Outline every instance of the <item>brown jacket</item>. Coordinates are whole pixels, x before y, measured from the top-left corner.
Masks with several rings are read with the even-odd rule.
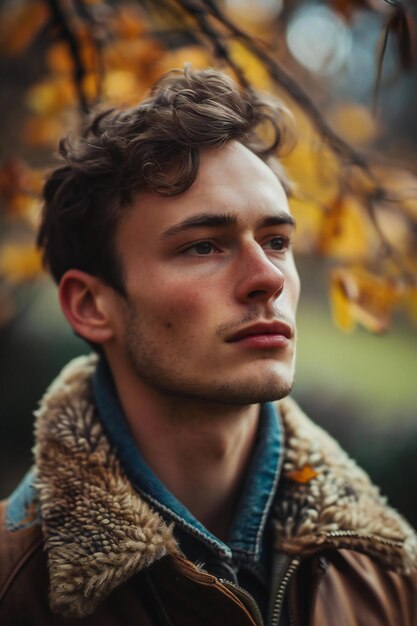
[[[244,590],[215,578],[185,559],[178,548],[173,531],[132,488],[104,434],[91,401],[91,376],[95,366],[95,357],[73,360],[48,390],[37,413],[35,469],[11,499],[0,506],[0,626],[58,626],[62,625],[117,626],[252,626],[263,623],[255,603]],[[279,402],[286,439],[284,467],[272,511],[275,539],[271,585],[271,604],[268,623],[318,626],[417,626],[417,542],[413,529],[394,511],[387,506],[367,477],[327,434],[312,423],[289,398]]]

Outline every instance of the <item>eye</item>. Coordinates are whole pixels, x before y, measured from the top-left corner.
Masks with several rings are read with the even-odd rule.
[[[289,238],[286,236],[280,235],[282,236],[278,236],[274,237],[267,242],[266,247],[271,249],[275,251],[282,251],[287,250],[290,246],[291,242]]]
[[[218,251],[214,244],[210,241],[204,240],[205,241],[196,242],[188,246],[183,252],[200,256],[206,256],[214,253]]]

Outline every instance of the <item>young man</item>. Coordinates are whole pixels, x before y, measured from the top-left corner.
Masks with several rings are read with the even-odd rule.
[[[387,507],[365,474],[288,397],[293,382],[299,281],[291,249],[294,222],[288,206],[285,177],[273,157],[282,144],[285,127],[282,107],[243,90],[218,71],[172,72],[156,84],[150,98],[130,111],[109,110],[95,115],[82,135],[64,140],[59,148],[66,163],[52,173],[45,185],[43,214],[39,237],[47,265],[58,284],[61,307],[74,331],[95,347],[95,356],[80,358],[68,365],[46,393],[37,412],[35,467],[1,509],[0,588],[0,623],[4,626],[79,624],[110,626],[328,625],[409,626],[417,624],[416,582],[417,544],[414,532],[398,514]],[[272,138],[267,146],[256,131],[268,121]]]

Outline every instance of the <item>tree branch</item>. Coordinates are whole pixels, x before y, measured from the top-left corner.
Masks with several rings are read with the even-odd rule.
[[[61,37],[68,46],[74,66],[73,77],[76,88],[81,111],[83,114],[87,114],[91,108],[91,104],[85,91],[84,83],[84,79],[87,73],[81,54],[81,47],[76,34],[71,25],[71,20],[66,7],[64,7],[62,0],[46,0],[50,10],[53,24],[59,28]]]

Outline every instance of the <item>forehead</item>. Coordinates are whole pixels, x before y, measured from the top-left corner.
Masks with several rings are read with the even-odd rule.
[[[158,236],[167,229],[188,218],[203,213],[232,213],[236,215],[238,225],[244,226],[258,223],[260,219],[275,214],[290,213],[286,193],[278,178],[266,164],[248,149],[236,141],[231,141],[221,147],[202,151],[199,170],[195,181],[185,193],[172,197],[162,197],[150,192],[138,193],[130,209],[119,226],[116,239],[122,248],[134,236],[147,239]]]

